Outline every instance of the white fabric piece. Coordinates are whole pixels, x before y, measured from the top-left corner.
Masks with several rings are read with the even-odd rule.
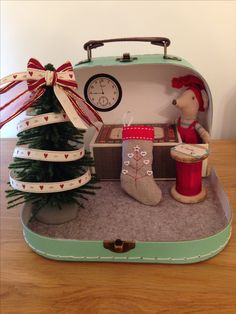
[[[57,98],[60,102],[63,108],[67,114],[69,118],[73,124],[76,128],[85,130],[89,129],[87,127],[79,116],[75,109],[74,108],[71,102],[68,98],[63,89],[63,88],[57,85],[55,85],[53,86],[55,94]]]

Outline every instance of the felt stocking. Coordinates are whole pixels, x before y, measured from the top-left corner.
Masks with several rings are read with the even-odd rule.
[[[128,126],[123,128],[122,137],[123,141],[122,158],[121,187],[131,196],[143,204],[154,206],[160,202],[162,195],[161,191],[154,180],[153,175],[152,166],[153,154],[152,149],[153,151],[154,127],[138,126]]]

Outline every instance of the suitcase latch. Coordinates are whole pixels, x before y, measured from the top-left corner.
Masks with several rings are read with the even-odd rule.
[[[113,252],[120,253],[124,253],[129,251],[134,248],[135,248],[135,242],[133,241],[122,241],[121,239],[117,239],[114,241],[106,241],[106,239],[103,243],[104,248],[105,248]]]
[[[118,61],[123,62],[133,62],[131,61],[136,60],[139,58],[135,57],[131,57],[130,54],[131,53],[123,53],[123,56],[119,58],[115,59]]]

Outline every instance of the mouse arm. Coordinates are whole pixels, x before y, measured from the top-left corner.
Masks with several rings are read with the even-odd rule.
[[[195,126],[195,128],[201,138],[204,144],[205,143],[209,143],[210,139],[210,136],[206,129],[200,124],[197,122]]]

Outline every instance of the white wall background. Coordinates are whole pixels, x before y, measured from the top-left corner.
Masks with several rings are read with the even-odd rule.
[[[189,61],[205,78],[210,86],[213,97],[214,112],[212,134],[213,138],[236,138],[236,1],[1,1],[1,77],[11,73],[25,70],[27,62],[30,57],[38,58],[44,64],[50,62],[57,66],[69,59],[74,64],[78,61],[87,57],[82,44],[91,39],[100,39],[120,37],[143,36],[160,36],[169,37],[172,43],[169,49],[169,54],[178,55]],[[145,44],[129,43],[131,44],[111,44],[94,51],[94,56],[101,56],[118,55],[127,51],[137,54],[161,52],[161,48]],[[16,137],[15,127],[18,117],[2,128],[1,137]]]

